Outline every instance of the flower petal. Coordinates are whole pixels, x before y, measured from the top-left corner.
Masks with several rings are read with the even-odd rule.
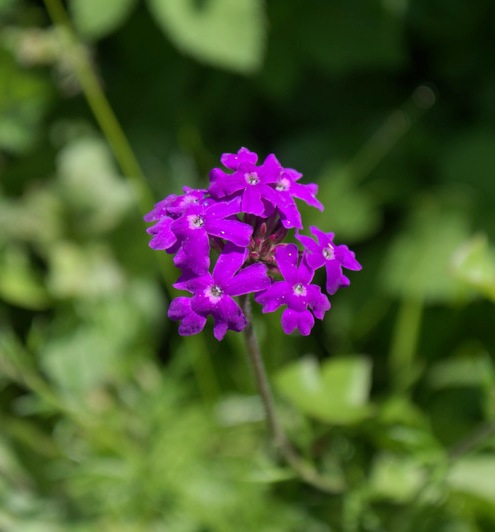
[[[244,190],[242,198],[242,211],[246,213],[254,214],[258,216],[262,215],[264,211],[264,204],[261,198],[260,187],[256,185],[247,185]]]
[[[282,275],[289,284],[295,284],[297,280],[298,248],[295,244],[288,244],[286,245],[280,245],[276,247],[275,256],[277,265]]]
[[[147,232],[154,236],[148,245],[153,249],[158,250],[167,250],[175,244],[178,239],[171,229],[171,226],[173,222],[172,218],[164,217],[153,226],[147,229]]]
[[[323,319],[325,312],[332,308],[328,297],[323,294],[320,287],[316,285],[308,285],[308,306],[313,312],[315,316],[319,319]]]
[[[307,310],[300,312],[295,311],[289,308],[288,308],[283,312],[281,321],[283,330],[286,334],[290,334],[297,328],[301,335],[305,336],[309,335],[314,324],[314,316]]]
[[[237,296],[249,293],[261,291],[269,287],[271,283],[271,281],[267,274],[267,269],[266,265],[258,263],[259,264],[253,264],[239,271],[233,278],[226,287],[226,293],[232,296]]]
[[[356,260],[354,252],[350,250],[346,245],[340,245],[335,248],[335,252],[336,256],[341,263],[344,268],[351,270],[358,271],[362,269],[361,264]]]
[[[226,153],[222,154],[220,159],[222,164],[226,167],[232,170],[236,170],[240,164],[247,163],[252,164],[256,164],[258,157],[256,153],[252,152],[243,146],[236,154]]]
[[[178,331],[180,335],[185,336],[196,334],[202,331],[207,319],[195,313],[191,308],[191,299],[186,297],[180,297],[173,300],[170,305],[168,311],[168,317],[174,321],[181,321]]]
[[[241,248],[229,242],[227,242],[218,258],[213,271],[213,278],[216,283],[223,287],[227,285],[241,267],[245,260],[248,252],[247,248]]]
[[[255,296],[255,301],[259,303],[263,306],[262,311],[264,313],[272,312],[276,310],[282,305],[286,304],[292,290],[290,285],[284,281],[277,281],[268,288],[268,289],[260,293]]]
[[[206,230],[209,234],[232,242],[238,246],[247,247],[249,243],[253,231],[253,227],[243,222],[236,220],[232,220],[216,219],[212,220],[208,219],[205,223]]]

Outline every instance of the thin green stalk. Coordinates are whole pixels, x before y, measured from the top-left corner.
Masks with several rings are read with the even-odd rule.
[[[356,182],[364,179],[383,159],[428,109],[436,103],[436,96],[433,90],[425,85],[419,85],[401,106],[390,113],[383,123],[365,143],[348,164],[349,174]]]
[[[72,59],[72,66],[93,114],[108,142],[119,165],[124,175],[134,190],[140,212],[143,216],[150,210],[154,203],[154,199],[150,191],[144,174],[125,134],[103,90],[92,65],[74,30],[73,26],[61,0],[44,0],[45,6],[54,25],[64,30],[70,48],[69,53]],[[218,388],[217,382],[206,382],[215,376],[210,359],[206,357],[199,362],[195,362],[195,372],[199,381],[206,381],[198,383],[201,390],[209,390]],[[176,280],[171,278],[170,269],[160,261],[159,270],[162,276],[168,297],[168,288]],[[208,353],[206,345],[202,351]],[[155,254],[158,260],[160,255]]]
[[[154,203],[143,173],[124,132],[105,95],[92,66],[86,52],[79,42],[62,2],[58,0],[44,0],[46,8],[55,26],[63,29],[67,38],[70,49],[69,53],[75,73],[94,116],[102,130],[110,145],[117,161],[122,171],[134,188],[141,212],[146,213]]]
[[[475,429],[467,436],[459,441],[451,447],[448,453],[449,460],[452,462],[469,453],[487,440],[495,435],[495,421],[491,421],[479,426]]]
[[[258,342],[253,328],[252,319],[251,303],[248,295],[241,297],[241,306],[247,320],[247,325],[243,332],[247,352],[253,371],[257,388],[263,403],[266,415],[267,423],[273,442],[274,447],[304,482],[324,492],[333,493],[340,491],[341,486],[336,486],[334,482],[319,474],[313,465],[304,460],[294,449],[290,443],[279,421],[276,410],[272,392]]]
[[[421,298],[404,298],[400,304],[390,350],[390,370],[394,378],[394,384],[397,389],[403,389],[408,387],[410,383],[411,371],[414,373],[414,362],[420,330],[423,311],[423,302]]]

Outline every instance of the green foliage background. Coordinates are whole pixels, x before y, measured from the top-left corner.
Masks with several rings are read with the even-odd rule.
[[[495,69],[495,4],[490,0],[268,0],[67,0],[67,21],[60,1],[0,0],[0,529],[7,531],[235,531],[492,531],[495,526],[495,338],[493,333],[495,293]],[[201,187],[222,152],[236,151],[242,145],[265,155],[274,151],[284,165],[301,170],[307,182],[318,182],[325,213],[303,209],[305,222],[333,232],[356,251],[364,271],[351,274],[351,287],[332,297],[332,309],[308,338],[282,334],[279,315],[254,316],[283,424],[296,448],[326,476],[332,493],[324,493],[302,482],[272,451],[240,336],[232,332],[219,344],[208,330],[196,337],[180,338],[165,314],[175,273],[170,257],[150,251],[141,215],[156,201],[186,185]],[[101,86],[129,141],[128,146],[97,89]]]

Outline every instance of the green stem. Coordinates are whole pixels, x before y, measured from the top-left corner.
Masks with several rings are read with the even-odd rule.
[[[79,43],[69,18],[61,1],[57,0],[44,0],[46,8],[55,26],[63,28],[69,41],[69,53],[75,73],[94,116],[110,145],[117,161],[123,173],[129,180],[135,190],[141,212],[145,214],[154,203],[143,173],[124,132],[106,97],[84,49]]]
[[[276,410],[272,392],[259,346],[253,327],[251,305],[249,296],[241,296],[241,306],[247,320],[247,325],[244,331],[244,336],[247,353],[252,367],[258,391],[261,397],[264,407],[268,426],[275,448],[285,460],[301,478],[306,483],[324,492],[333,493],[340,491],[341,487],[330,480],[320,475],[311,464],[302,459],[291,445],[279,421]]]
[[[422,299],[404,298],[400,305],[391,345],[390,356],[390,370],[394,377],[394,383],[396,388],[400,390],[406,388],[410,385],[411,372],[414,373],[414,361],[419,335],[423,310],[423,303]]]
[[[108,100],[105,95],[94,69],[78,38],[61,0],[44,0],[45,6],[54,25],[63,29],[68,39],[69,51],[68,55],[72,58],[72,65],[85,97],[92,112],[111,148],[117,162],[134,191],[142,217],[150,210],[155,202],[149,188],[143,172],[123,130]],[[202,368],[195,362],[195,369],[201,390],[216,388],[216,381],[208,382],[208,374],[214,378],[214,373],[211,367],[204,369],[206,365],[212,366],[210,361],[202,360]],[[161,255],[154,254],[159,264],[159,270],[164,282],[165,290],[169,299],[171,299],[168,289],[176,280],[172,276],[172,270],[161,259]],[[202,351],[207,351],[206,345]],[[200,341],[204,344],[204,340]]]
[[[479,426],[466,437],[455,444],[449,449],[448,456],[450,461],[454,461],[467,454],[483,443],[495,434],[495,421],[492,421]]]

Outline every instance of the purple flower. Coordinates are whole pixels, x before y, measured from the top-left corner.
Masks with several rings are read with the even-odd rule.
[[[189,269],[198,274],[203,274],[208,270],[210,262],[209,252],[210,248],[209,236],[217,237],[234,243],[239,246],[248,246],[253,228],[249,225],[231,217],[238,213],[240,209],[240,200],[236,198],[228,202],[213,202],[213,200],[204,200],[199,203],[191,203],[185,210],[182,216],[170,223],[170,229],[177,238],[181,245],[180,253],[176,254],[174,262],[178,267]]]
[[[308,184],[301,184],[297,182],[303,175],[292,168],[284,168],[280,163],[274,154],[270,154],[265,160],[263,164],[267,171],[277,176],[275,184],[275,189],[286,199],[287,203],[294,203],[293,197],[300,199],[309,205],[323,211],[325,207],[315,198],[318,191],[318,186],[312,183]]]
[[[202,331],[209,315],[213,316],[215,337],[221,340],[228,330],[241,331],[246,325],[246,318],[234,298],[255,292],[255,300],[261,304],[263,313],[274,311],[283,305],[282,328],[288,334],[297,329],[304,335],[310,334],[316,317],[322,320],[331,303],[317,285],[311,283],[316,270],[324,265],[327,273],[326,290],[333,295],[339,288],[351,284],[341,269],[360,270],[361,266],[347,246],[333,244],[333,233],[325,233],[312,226],[311,231],[317,240],[297,233],[296,237],[305,249],[300,252],[295,244],[285,244],[284,240],[290,229],[302,229],[303,225],[296,199],[323,211],[323,206],[316,198],[318,188],[316,184],[300,184],[302,174],[292,168],[284,168],[273,153],[258,165],[258,155],[243,147],[236,153],[225,153],[220,157],[225,170],[214,168],[210,173],[210,186],[205,191],[184,187],[182,195],[172,194],[156,204],[144,219],[155,224],[146,230],[152,235],[150,246],[174,255],[174,264],[181,269],[181,275],[173,287],[191,292],[191,297],[179,297],[171,302],[168,313],[170,318],[180,322],[179,331],[180,335],[191,335]],[[209,274],[210,260],[217,255],[213,271]]]
[[[147,232],[153,236],[149,244],[152,249],[159,250],[165,250],[170,251],[172,247],[177,243],[177,239],[171,228],[171,226],[174,220],[168,216],[162,216],[158,222],[153,226],[147,229]]]
[[[227,168],[233,170],[237,170],[240,164],[249,163],[255,165],[258,159],[257,153],[252,152],[243,146],[236,154],[224,153],[221,157],[221,163]]]
[[[171,304],[172,314],[169,309],[169,318],[182,320],[181,327],[184,335],[196,333],[199,326],[203,327],[204,323],[199,321],[195,315],[205,318],[209,315],[213,315],[214,323],[214,336],[219,340],[223,339],[228,329],[241,332],[246,325],[246,319],[240,308],[233,298],[234,297],[266,289],[271,283],[265,264],[253,264],[241,269],[247,257],[247,249],[241,249],[232,244],[227,243],[219,257],[212,273],[208,273],[195,277],[189,272],[174,287],[181,289],[186,289],[193,294],[189,308],[183,300],[188,298],[180,298],[180,303]]]
[[[275,256],[280,273],[284,276],[284,281],[277,281],[265,291],[255,296],[255,300],[263,305],[262,312],[265,313],[274,311],[283,305],[288,305],[282,315],[282,326],[285,333],[289,334],[297,328],[302,335],[309,335],[314,324],[314,316],[322,320],[325,312],[330,309],[330,302],[317,285],[310,284],[315,272],[304,260],[298,261],[299,254],[296,244],[287,244],[276,249]]]
[[[336,246],[333,242],[334,232],[325,233],[314,226],[310,226],[311,233],[317,237],[318,242],[307,236],[297,234],[296,238],[303,244],[307,251],[306,259],[311,268],[316,270],[324,265],[326,270],[327,277],[326,284],[326,290],[328,294],[333,295],[340,287],[349,286],[350,282],[348,278],[342,273],[342,268],[358,271],[362,268],[358,261],[355,258],[355,254],[345,245],[340,245]]]
[[[171,302],[168,311],[168,317],[175,321],[181,321],[178,330],[180,335],[185,336],[196,334],[202,331],[206,322],[206,318],[195,313],[191,308],[191,298],[185,297],[178,297]]]

